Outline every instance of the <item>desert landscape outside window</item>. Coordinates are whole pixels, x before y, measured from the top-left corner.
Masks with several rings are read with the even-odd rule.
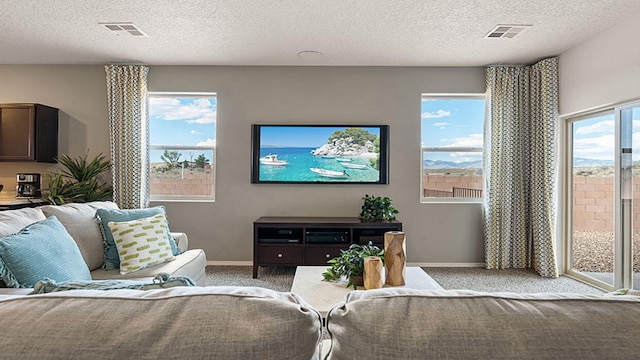
[[[211,201],[215,200],[215,167],[217,98],[215,93],[159,93],[151,92],[149,99],[150,166],[150,188],[152,200]]]
[[[567,140],[568,158],[567,180],[568,194],[567,204],[569,208],[567,239],[568,260],[567,269],[568,274],[607,289],[630,288],[637,289],[640,285],[640,207],[640,145],[640,104],[622,104],[614,108],[568,119]]]
[[[421,104],[421,202],[481,202],[483,198],[483,137],[485,102],[484,95],[429,95],[423,94]]]

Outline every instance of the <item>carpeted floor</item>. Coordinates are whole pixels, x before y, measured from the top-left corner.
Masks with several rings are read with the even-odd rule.
[[[488,270],[481,268],[431,268],[422,268],[445,289],[464,289],[480,291],[496,292],[536,293],[545,292],[594,294],[602,294],[602,291],[590,286],[564,276],[554,279],[541,278],[534,270],[511,269],[507,270]],[[295,272],[295,267],[260,267],[257,279],[252,279],[252,266],[207,266],[206,270],[207,280],[206,286],[226,286],[230,285],[247,286],[257,286],[285,292],[290,290]]]
[[[539,293],[547,292],[558,293],[602,294],[603,291],[565,276],[561,276],[555,279],[544,278],[538,275],[534,270],[524,269],[489,270],[482,268],[437,268],[422,268],[445,289],[462,289],[491,292]]]

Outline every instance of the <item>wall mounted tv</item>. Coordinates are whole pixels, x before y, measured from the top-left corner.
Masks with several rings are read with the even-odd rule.
[[[389,125],[252,125],[252,183],[335,184],[388,184],[388,159]]]

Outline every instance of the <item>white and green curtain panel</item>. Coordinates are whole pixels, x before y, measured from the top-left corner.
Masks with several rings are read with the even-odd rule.
[[[557,206],[556,201],[558,163],[557,156],[559,103],[558,98],[558,58],[549,58],[527,67],[509,66],[487,67],[487,104],[484,141],[485,147],[484,170],[485,174],[484,225],[485,259],[487,269],[521,268],[533,268],[543,277],[558,277],[555,251]]]
[[[105,65],[107,85],[108,104],[110,132],[110,144],[112,164],[113,198],[120,208],[127,209],[144,208],[148,206],[149,198],[149,176],[148,172],[149,162],[148,108],[147,85],[148,67],[139,65]]]

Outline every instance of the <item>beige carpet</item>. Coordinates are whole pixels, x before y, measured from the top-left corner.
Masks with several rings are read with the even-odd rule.
[[[511,269],[507,270],[488,270],[480,268],[422,268],[445,289],[464,289],[480,291],[495,292],[535,293],[546,292],[592,294],[600,294],[604,292],[590,286],[564,276],[554,279],[542,278],[532,270]],[[252,266],[206,266],[207,286],[227,286],[231,285],[244,286],[257,286],[285,292],[290,290],[295,272],[295,267],[259,267],[258,279],[252,279]]]

